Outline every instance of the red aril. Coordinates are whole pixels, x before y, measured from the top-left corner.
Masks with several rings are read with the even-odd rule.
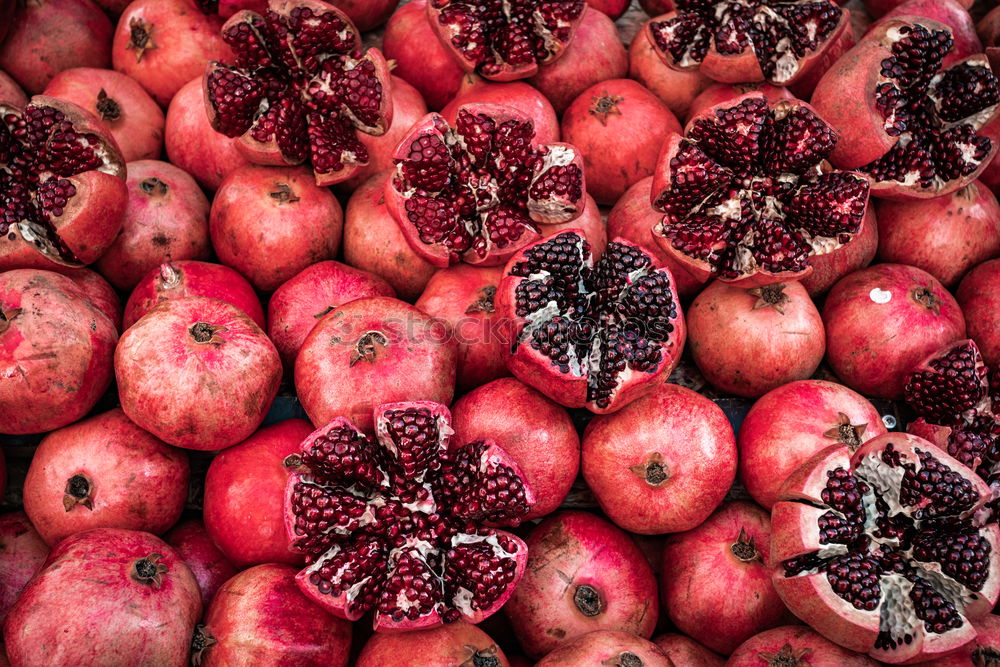
[[[866,656],[840,647],[804,625],[788,625],[768,630],[752,637],[735,650],[726,663],[727,667],[780,667],[789,666],[796,667],[804,661],[811,667],[877,667],[879,663]]]
[[[690,104],[686,118],[690,120],[706,110],[721,104],[735,101],[749,93],[757,93],[761,95],[772,105],[782,100],[796,100],[795,96],[786,88],[765,82],[731,84],[714,82],[704,88]]]
[[[16,511],[0,515],[0,621],[1,623],[19,596],[23,588],[42,566],[49,552],[49,547],[37,532],[24,512]]]
[[[340,9],[347,15],[360,31],[367,32],[384,24],[396,9],[399,4],[400,0],[331,0],[330,4]]]
[[[163,539],[174,548],[190,569],[195,578],[199,588],[203,605],[207,609],[219,588],[237,572],[237,568],[228,560],[210,538],[201,519],[189,519],[179,523],[164,535]]]
[[[714,82],[698,70],[676,70],[666,65],[657,54],[650,41],[642,37],[642,32],[648,29],[644,24],[637,38],[633,38],[628,51],[629,66],[628,77],[637,81],[663,101],[678,119],[687,118],[691,104],[704,89]]]
[[[725,659],[689,637],[676,633],[667,633],[655,637],[651,640],[673,661],[674,665],[684,665],[688,667],[723,667]]]
[[[419,656],[422,664],[461,665],[472,667],[511,667],[515,664],[507,660],[504,652],[490,636],[477,626],[463,621],[456,622],[429,629],[397,634],[376,633],[366,643],[358,656],[355,667],[410,667],[415,656]]]
[[[945,59],[945,65],[975,54],[982,54],[984,49],[976,30],[976,26],[968,10],[968,0],[904,0],[868,27],[867,33],[875,31],[882,23],[901,17],[919,17],[933,20],[945,25],[951,30],[954,46]]]
[[[455,126],[459,108],[466,104],[498,104],[513,108],[531,120],[535,131],[535,139],[540,143],[558,142],[560,138],[559,120],[552,103],[543,92],[525,82],[517,81],[502,83],[493,82],[468,73],[463,76],[461,85],[455,96],[441,110],[441,114],[450,125]]]
[[[598,630],[579,636],[560,645],[535,664],[536,667],[576,667],[580,665],[635,665],[639,667],[671,667],[675,664],[654,643],[628,632],[604,630]]]
[[[1000,302],[998,298],[1000,294],[1000,260],[992,260],[983,263],[970,271],[962,281],[956,292],[956,296],[966,320],[968,336],[975,340],[987,365],[993,367],[1000,366]]]
[[[413,0],[402,5],[390,18],[386,26],[383,41],[384,56],[395,63],[393,73],[409,83],[419,91],[430,110],[441,110],[458,92],[464,72],[437,37],[427,17],[427,0]]]
[[[28,97],[17,83],[7,73],[0,69],[0,99],[9,103],[15,106],[22,107],[26,105],[28,101]]]

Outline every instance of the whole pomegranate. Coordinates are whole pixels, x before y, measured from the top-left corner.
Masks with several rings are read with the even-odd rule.
[[[988,614],[971,622],[977,633],[976,638],[959,649],[947,655],[925,663],[916,663],[924,667],[962,667],[982,665],[988,667],[1000,659],[1000,616],[993,614]]]
[[[9,103],[15,106],[22,107],[26,105],[28,101],[28,97],[17,83],[7,73],[0,69],[0,99]]]
[[[88,413],[111,383],[113,357],[117,336],[115,327],[105,314],[89,301],[70,279],[49,271],[24,269],[0,273],[0,433],[27,434],[53,430],[74,422]]]
[[[174,260],[207,259],[212,251],[208,227],[209,201],[193,178],[184,171],[168,163],[155,160],[141,160],[128,163],[128,203],[119,235],[94,266],[106,278],[120,290],[132,290],[144,276],[164,262]]]
[[[301,445],[298,467],[289,480],[285,499],[286,529],[293,549],[307,554],[307,566],[295,578],[306,596],[334,615],[353,621],[373,610],[375,631],[398,632],[426,628],[463,619],[477,623],[499,610],[525,573],[526,544],[514,535],[485,525],[517,525],[534,503],[534,493],[511,457],[492,440],[475,441],[449,452],[450,414],[441,403],[419,401],[377,405],[370,418],[376,438],[369,438],[344,417],[337,417],[310,435]]]
[[[588,191],[599,204],[613,205],[632,184],[653,174],[661,147],[669,134],[681,132],[681,126],[669,108],[658,98],[640,84],[629,79],[613,79],[598,83],[584,90],[567,107],[562,118],[561,130],[563,139],[577,148],[582,153]]]
[[[863,396],[840,384],[819,380],[800,380],[775,388],[757,400],[746,415],[740,427],[737,439],[739,455],[739,477],[745,488],[757,503],[770,510],[778,499],[781,485],[793,471],[819,451],[833,445],[840,444],[850,453],[867,440],[887,432],[879,411]]]
[[[300,443],[314,430],[306,420],[290,419],[263,427],[244,441],[219,453],[210,463],[205,479],[203,517],[208,534],[229,561],[239,569],[263,563],[282,563],[300,565],[303,557],[289,549],[284,523],[284,491],[291,471],[296,467]]]
[[[691,104],[702,91],[713,83],[712,79],[704,75],[698,69],[686,70],[678,70],[665,65],[650,41],[642,36],[648,28],[648,22],[641,27],[638,37],[632,40],[628,50],[628,77],[638,82],[663,101],[679,120],[687,117]],[[655,20],[663,20],[663,16]]]
[[[135,422],[169,444],[196,450],[217,450],[233,445],[253,433],[262,422],[276,395],[282,374],[279,354],[265,334],[240,308],[219,300],[199,297],[166,300],[145,315],[123,334],[115,353],[115,370],[122,409]]]
[[[822,450],[800,467],[786,480],[781,499],[773,508],[771,554],[775,587],[790,611],[832,641],[887,663],[913,662],[942,656],[975,638],[976,631],[969,622],[990,612],[1000,595],[1000,531],[995,524],[983,524],[979,511],[992,496],[989,486],[962,463],[921,437],[891,432],[868,441],[852,453],[838,445]]]
[[[631,3],[631,0],[586,0],[588,7],[595,9],[613,19],[617,19],[627,10]]]
[[[367,32],[384,24],[396,9],[401,0],[331,0],[330,4],[340,9],[347,15],[360,31]]]
[[[93,529],[69,537],[53,549],[39,573],[28,583],[3,624],[6,652],[13,664],[26,666],[79,665],[109,666],[120,665],[125,655],[129,663],[182,667],[188,664],[190,643],[196,622],[202,611],[199,589],[191,572],[171,546],[147,532],[116,529]]]
[[[712,385],[726,393],[755,398],[791,381],[806,379],[813,375],[823,358],[825,350],[825,331],[820,314],[805,288],[799,282],[777,283],[749,289],[715,280],[698,295],[687,310],[688,347],[699,370]]]
[[[822,315],[826,330],[827,362],[844,383],[865,395],[886,398],[901,398],[907,374],[916,363],[946,343],[966,336],[965,319],[956,301],[933,276],[918,268],[895,264],[879,264],[848,275],[835,284],[827,297]]]
[[[201,519],[189,519],[179,523],[164,535],[163,539],[174,548],[190,569],[196,580],[201,594],[201,599],[205,608],[210,604],[219,588],[237,572],[237,568],[230,562],[210,538]]]
[[[651,394],[635,401],[614,414],[596,416],[585,428],[582,443],[582,473],[602,509],[615,524],[629,531],[642,534],[658,534],[689,530],[701,524],[723,500],[736,475],[737,461],[736,442],[732,427],[722,410],[709,399],[678,385],[664,383],[657,386]]]
[[[596,630],[617,630],[649,638],[656,624],[659,608],[655,578],[650,565],[643,554],[627,534],[610,523],[590,513],[579,511],[563,511],[548,517],[535,527],[527,538],[528,560],[525,575],[504,609],[522,648],[529,656],[538,658],[561,644]]]
[[[402,5],[388,20],[383,39],[384,57],[395,62],[393,73],[413,86],[419,91],[431,110],[441,110],[455,95],[459,89],[464,71],[452,57],[438,38],[427,18],[427,0],[413,0]]]
[[[969,270],[985,261],[1000,256],[1000,206],[995,195],[979,181],[972,181],[969,185],[950,194],[930,199],[903,201],[880,201],[876,206],[879,230],[878,255],[881,261],[915,266],[931,274],[946,287],[953,288]]]
[[[230,173],[220,186],[213,200],[209,224],[212,244],[221,262],[236,269],[260,291],[271,291],[312,264],[335,257],[339,249],[343,224],[343,211],[335,196],[328,188],[317,186],[310,172],[302,167],[272,167],[249,165]]]
[[[24,509],[41,536],[50,545],[54,545],[70,535],[95,528],[119,528],[161,534],[175,524],[180,517],[187,495],[190,471],[187,453],[168,446],[133,423],[117,408],[52,432],[42,440],[34,454],[23,487]]]
[[[812,667],[876,667],[880,664],[866,656],[840,647],[804,625],[787,625],[765,631],[748,639],[735,650],[726,663],[726,667],[797,667],[802,664]]]
[[[580,665],[614,665],[634,667],[672,667],[675,663],[655,644],[629,632],[606,630],[598,630],[571,639],[560,645],[535,664],[536,667],[576,667]]]
[[[19,596],[23,588],[42,566],[49,552],[49,547],[37,532],[24,512],[18,511],[0,515],[0,621],[1,623]]]
[[[373,428],[372,409],[377,405],[394,401],[427,399],[449,405],[454,394],[457,360],[457,345],[444,327],[421,311],[399,300],[387,297],[369,297],[348,302],[325,316],[316,324],[301,346],[294,370],[295,388],[302,405],[314,425],[322,425],[341,415],[367,433]]]
[[[396,634],[376,633],[365,644],[355,663],[355,667],[408,667],[413,664],[414,656],[419,656],[423,665],[455,665],[473,667],[510,667],[513,663],[509,662],[502,649],[479,627],[460,620],[452,623],[424,630]]]
[[[1000,302],[996,301],[1000,293],[1000,259],[985,262],[971,270],[963,279],[956,292],[956,296],[966,320],[968,336],[976,341],[986,363],[992,367],[1000,366]]]
[[[726,660],[686,635],[675,633],[667,633],[655,637],[651,640],[673,661],[674,665],[684,665],[688,667],[722,667]]]
[[[134,288],[125,306],[123,321],[123,329],[128,329],[153,308],[166,301],[188,297],[208,297],[224,301],[237,307],[262,329],[265,325],[265,317],[260,301],[252,287],[237,271],[223,265],[193,260],[182,260],[171,262],[165,262],[145,275]]]
[[[291,371],[302,344],[309,333],[322,317],[343,304],[356,299],[375,296],[395,297],[395,290],[377,275],[331,260],[312,264],[281,285],[273,294],[268,303],[268,334],[278,350],[286,371]]]
[[[566,497],[579,472],[580,438],[566,409],[547,398],[543,394],[513,378],[500,378],[476,388],[458,399],[452,407],[453,448],[488,438],[495,440],[517,463],[536,496],[536,503],[525,516],[524,520],[540,518],[554,512]]]
[[[84,296],[88,300],[111,320],[117,331],[121,332],[122,312],[122,305],[117,292],[102,276],[95,271],[85,268],[63,269],[57,271],[72,281]]]
[[[441,110],[441,114],[452,127],[457,123],[459,109],[466,104],[500,104],[516,110],[531,120],[535,131],[535,139],[540,143],[551,143],[560,141],[559,119],[551,101],[543,92],[523,81],[516,81],[501,83],[493,82],[471,74],[466,74],[456,95]]]
[[[236,574],[221,587],[206,612],[204,623],[196,632],[192,646],[192,661],[204,667],[248,664],[270,667],[293,664],[335,667],[346,667],[351,647],[351,624],[332,616],[306,598],[295,584],[296,569],[286,564],[271,563],[256,566]]]
[[[124,73],[140,83],[160,105],[166,107],[178,91],[193,78],[201,75],[209,61],[231,59],[231,52],[220,33],[224,21],[216,15],[202,13],[194,0],[132,0],[120,17],[115,31],[111,55],[114,69]]]

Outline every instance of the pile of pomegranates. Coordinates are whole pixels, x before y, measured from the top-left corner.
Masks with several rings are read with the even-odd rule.
[[[1000,80],[1000,0],[0,0],[0,665],[58,667],[293,665],[323,667],[824,667],[893,665],[1000,666]]]

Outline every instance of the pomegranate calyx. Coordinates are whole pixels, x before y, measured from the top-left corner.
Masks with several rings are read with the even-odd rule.
[[[106,121],[117,121],[121,116],[121,107],[115,99],[108,96],[104,88],[101,88],[97,94],[96,108],[99,118]]]
[[[161,562],[164,556],[158,553],[152,553],[144,558],[138,559],[134,562],[132,570],[132,578],[137,582],[148,585],[155,589],[159,589],[168,570],[167,566]]]
[[[741,527],[737,539],[730,547],[732,554],[739,560],[744,563],[750,563],[756,561],[763,564],[762,556],[755,546],[755,538],[747,534],[745,527]]]
[[[495,310],[495,298],[497,289],[496,286],[488,285],[479,290],[477,298],[466,308],[465,313],[468,314],[483,313],[492,314]]]
[[[4,333],[11,326],[11,322],[22,312],[22,308],[10,308],[0,307],[0,333]]]
[[[592,103],[589,109],[589,113],[597,117],[602,126],[607,126],[608,115],[622,115],[622,111],[618,108],[618,104],[624,100],[624,96],[613,96],[606,92],[601,95],[592,98]]]
[[[126,50],[134,50],[137,63],[141,61],[145,51],[158,48],[153,39],[153,25],[140,18],[132,18],[129,25],[130,33],[130,40],[126,46]]]
[[[940,301],[935,294],[933,285],[927,285],[929,286],[913,288],[910,295],[915,302],[932,311],[935,315],[939,315],[941,306]]]
[[[758,298],[751,310],[757,310],[770,307],[780,314],[784,314],[784,305],[790,301],[790,297],[784,293],[786,286],[784,283],[776,283],[760,287],[749,289],[748,294]]]
[[[141,181],[138,186],[144,194],[151,195],[155,192],[156,196],[165,197],[169,190],[168,184],[156,177],[151,177]]]
[[[269,193],[268,196],[283,205],[293,203],[300,201],[300,197],[294,194],[294,193],[289,185],[285,183],[277,183],[277,189]]]
[[[301,455],[296,453],[292,453],[285,457],[282,462],[283,468],[294,469],[298,469],[307,472],[307,470],[303,470],[304,467]]]
[[[207,322],[199,321],[191,325],[189,329],[189,334],[196,344],[203,344],[220,345],[225,342],[224,338],[218,334],[229,330],[223,325],[215,325]]]
[[[660,486],[667,482],[670,478],[669,471],[666,460],[660,452],[655,452],[647,456],[644,463],[630,466],[630,471],[645,482],[652,486]]]
[[[461,663],[458,667],[499,667],[501,663],[498,657],[498,648],[494,643],[487,648],[479,649],[474,646],[468,645],[462,647],[469,652],[469,657]]]
[[[379,350],[384,348],[388,345],[389,341],[388,337],[380,331],[370,331],[363,334],[359,339],[354,349],[351,354],[349,365],[353,367],[356,364],[363,361],[372,364],[374,364],[378,357]]]
[[[211,633],[205,625],[199,623],[196,628],[192,638],[191,649],[191,662],[194,667],[199,667],[204,659],[206,651],[217,643],[217,640]]]
[[[602,665],[606,665],[610,667],[644,667],[645,663],[641,657],[629,651],[625,651],[600,662]]]
[[[574,603],[577,608],[584,616],[591,617],[597,616],[604,611],[604,604],[599,592],[592,586],[586,584],[582,584],[576,587],[573,597]]]
[[[972,654],[972,663],[973,667],[1000,667],[1000,650],[992,646],[984,645],[977,645]]]
[[[846,413],[838,412],[838,424],[824,433],[824,437],[833,439],[848,446],[852,452],[862,444],[864,434],[868,427],[868,423],[853,425],[849,417]]]
[[[63,500],[63,506],[67,512],[71,511],[76,505],[81,505],[85,507],[89,510],[93,510],[93,503],[91,495],[92,487],[92,482],[84,475],[80,474],[76,474],[67,479]]]
[[[778,652],[760,652],[758,655],[761,659],[767,662],[768,667],[806,667],[810,664],[806,658],[813,650],[810,648],[795,649],[787,642]]]

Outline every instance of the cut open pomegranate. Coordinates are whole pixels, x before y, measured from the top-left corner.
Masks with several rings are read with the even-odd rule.
[[[237,56],[234,65],[211,62],[205,74],[206,102],[214,129],[230,137],[239,137],[238,146],[248,159],[259,164],[297,164],[309,161],[319,185],[329,185],[348,179],[358,167],[368,163],[368,149],[357,139],[356,130],[375,135],[384,134],[393,120],[388,66],[379,50],[360,51],[360,34],[344,13],[320,0],[271,0],[264,15],[245,9],[232,16],[222,28],[223,38]]]
[[[353,621],[373,610],[376,631],[395,632],[431,627],[463,618],[475,624],[499,610],[523,575],[528,552],[524,542],[512,534],[483,524],[516,525],[534,503],[534,494],[514,460],[491,440],[472,442],[449,453],[450,414],[445,406],[431,401],[383,404],[374,410],[375,438],[370,438],[340,416],[312,434],[302,443],[298,469],[290,476],[286,491],[286,529],[293,549],[305,553],[308,565],[295,578],[305,595],[336,616]]]

